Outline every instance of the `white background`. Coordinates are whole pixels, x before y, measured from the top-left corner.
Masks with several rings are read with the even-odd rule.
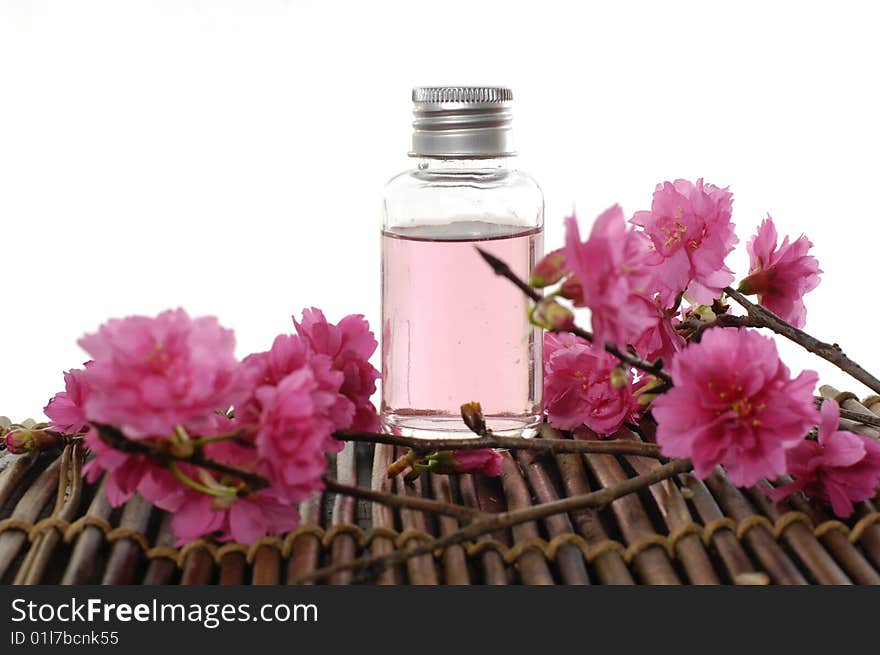
[[[193,314],[214,314],[237,332],[240,354],[267,348],[275,334],[291,329],[289,315],[314,303],[336,320],[345,313],[364,313],[377,325],[379,293],[378,231],[381,190],[386,179],[409,165],[410,87],[420,84],[505,84],[513,87],[520,165],[538,178],[546,193],[548,247],[561,245],[563,216],[575,205],[585,224],[615,201],[629,213],[647,207],[656,181],[699,176],[733,190],[741,249],[728,260],[741,277],[746,267],[744,243],[768,210],[783,232],[809,234],[826,275],[808,299],[808,331],[839,343],[868,368],[880,371],[875,322],[880,127],[878,19],[866,3],[550,2],[377,2],[0,0],[0,412],[16,419],[38,415],[66,369],[84,361],[75,339],[110,317],[183,306]],[[817,368],[826,382],[864,394],[867,390],[829,366],[785,343],[782,354],[793,369]]]

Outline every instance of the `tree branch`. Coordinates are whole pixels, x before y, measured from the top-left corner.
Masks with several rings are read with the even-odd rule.
[[[630,353],[624,352],[616,345],[609,342],[604,344],[605,350],[616,357],[622,362],[652,375],[665,382],[667,386],[672,386],[672,380],[668,373],[662,368],[662,361],[650,362]],[[515,274],[506,263],[477,246],[477,251],[493,270],[495,274],[508,279],[528,297],[536,302],[540,302],[543,296]],[[551,331],[558,332],[569,332],[589,342],[594,342],[594,335],[590,332],[575,325],[570,328]]]
[[[762,306],[752,302],[739,292],[727,286],[723,291],[744,308],[750,317],[758,322],[760,326],[765,327],[783,336],[796,343],[808,351],[830,362],[880,395],[880,381],[857,363],[846,356],[837,343],[831,344],[823,342],[795,327]]]
[[[731,314],[720,314],[713,320],[704,322],[691,318],[677,325],[676,329],[686,332],[690,331],[690,340],[694,342],[699,342],[704,334],[708,329],[720,327],[763,327],[762,323],[753,317],[749,316],[739,316]]]
[[[519,437],[506,437],[494,435],[485,437],[446,439],[428,439],[408,437],[382,433],[373,433],[349,431],[339,431],[333,435],[335,439],[343,441],[393,445],[410,448],[418,452],[430,452],[446,450],[474,450],[486,448],[501,448],[511,450],[526,450],[542,452],[565,453],[620,454],[660,458],[660,448],[657,444],[620,439],[612,440],[596,440],[582,441],[570,439],[550,439],[540,438],[526,439]]]
[[[452,545],[475,539],[484,534],[554,515],[579,509],[601,507],[621,497],[690,470],[693,466],[688,459],[677,459],[656,468],[651,471],[598,491],[524,508],[485,516],[477,519],[463,528],[438,539],[404,550],[397,550],[380,556],[364,556],[349,562],[324,567],[299,576],[291,584],[299,584],[324,578],[340,571],[366,569],[375,574],[387,567],[404,561],[412,557],[427,554]]]
[[[329,477],[325,476],[324,481],[327,490],[344,495],[376,502],[390,507],[414,509],[447,516],[470,520],[488,515],[475,508],[414,496],[399,495],[366,488],[342,484]]]
[[[137,454],[152,457],[162,461],[174,461],[183,462],[222,474],[236,477],[247,484],[250,492],[258,491],[269,486],[268,480],[260,475],[221,463],[206,457],[198,448],[190,454],[184,455],[162,448],[151,442],[131,439],[127,437],[116,427],[104,424],[93,423],[102,442],[115,449],[132,454]]]

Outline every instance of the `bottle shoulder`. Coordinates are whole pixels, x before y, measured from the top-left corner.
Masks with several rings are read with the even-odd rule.
[[[516,168],[464,169],[430,169],[412,168],[401,172],[391,178],[385,185],[385,193],[408,192],[420,189],[465,187],[489,190],[502,189],[511,189],[530,190],[543,196],[543,192],[535,179],[525,171]]]
[[[487,223],[522,228],[543,227],[544,196],[537,182],[527,173],[516,168],[498,167],[482,169],[474,168],[455,168],[450,166],[442,169],[418,168],[407,170],[393,177],[385,186],[383,202],[383,223],[386,230],[401,227],[411,228],[423,225],[439,225],[477,220]]]

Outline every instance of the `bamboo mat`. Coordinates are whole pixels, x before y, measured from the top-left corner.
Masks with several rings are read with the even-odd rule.
[[[841,522],[798,495],[776,506],[759,488],[737,490],[720,470],[704,482],[687,473],[617,500],[598,510],[582,510],[522,525],[429,555],[415,557],[397,567],[364,575],[342,571],[326,582],[337,584],[367,582],[405,584],[880,584],[880,515],[876,499],[859,504],[855,517]],[[302,505],[302,525],[292,533],[246,545],[197,541],[175,549],[167,515],[137,496],[120,508],[111,508],[99,486],[83,483],[80,472],[84,455],[79,446],[68,446],[64,451],[33,456],[3,455],[0,459],[0,584],[282,584],[318,567],[407,547],[457,530],[458,520],[326,494]],[[655,460],[634,456],[506,453],[502,477],[424,475],[413,485],[385,478],[385,469],[398,454],[393,447],[350,444],[331,461],[331,470],[341,482],[469,505],[488,512],[518,508],[609,486],[658,466]],[[628,432],[622,437],[650,439],[650,426],[642,426],[643,436]],[[849,394],[843,404],[866,409]],[[871,409],[880,408],[880,399],[870,399]]]

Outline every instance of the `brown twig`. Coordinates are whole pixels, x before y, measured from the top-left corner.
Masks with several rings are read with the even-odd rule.
[[[609,342],[604,344],[605,350],[616,357],[622,362],[652,375],[665,382],[667,386],[672,386],[672,380],[668,373],[663,369],[662,361],[649,362],[630,353],[622,351],[618,346]],[[541,294],[516,275],[504,261],[477,247],[476,249],[484,260],[491,266],[495,274],[508,279],[528,297],[537,303],[543,299]],[[592,343],[595,336],[590,332],[576,325],[566,329],[550,330],[556,332],[569,332]]]
[[[321,568],[298,577],[292,583],[299,584],[324,578],[341,570],[369,569],[376,573],[391,565],[400,563],[412,557],[428,554],[451,545],[475,539],[484,534],[561,513],[589,507],[601,507],[621,497],[690,470],[693,466],[688,459],[676,459],[658,467],[647,473],[595,492],[491,515],[479,518],[457,531],[430,542],[405,550],[398,550],[378,556],[364,556],[350,562]]]
[[[488,515],[474,508],[415,496],[407,496],[339,483],[334,479],[324,476],[325,490],[356,498],[360,498],[382,504],[390,507],[414,509],[469,520]]]
[[[682,331],[690,331],[690,340],[694,342],[699,342],[706,330],[718,327],[761,327],[764,325],[752,316],[739,316],[731,314],[719,314],[714,320],[704,322],[691,318],[677,325],[676,329]]]
[[[661,457],[658,445],[624,440],[600,441],[579,441],[559,439],[527,439],[490,436],[464,439],[430,440],[411,438],[387,434],[340,432],[333,436],[341,441],[378,443],[408,447],[421,451],[492,448],[524,449],[549,452],[623,454]],[[269,482],[263,476],[236,468],[208,458],[198,449],[188,455],[181,455],[158,447],[152,442],[129,439],[117,428],[103,424],[95,424],[99,437],[106,444],[120,451],[152,457],[162,461],[179,461],[240,479],[248,485],[248,493],[269,487]],[[331,491],[363,498],[394,507],[408,507],[463,518],[473,518],[481,513],[470,508],[431,501],[426,499],[406,498],[392,494],[344,485],[326,477],[324,482]]]
[[[504,437],[495,435],[484,437],[445,439],[428,439],[408,437],[383,433],[375,433],[348,431],[342,431],[334,433],[334,438],[343,441],[386,444],[410,448],[418,452],[431,452],[445,450],[474,450],[488,448],[498,448],[512,450],[525,450],[543,452],[641,455],[656,458],[661,457],[660,447],[656,444],[625,440],[603,440],[579,441],[568,439],[548,439],[542,438],[526,439],[519,437]]]
[[[177,454],[158,447],[153,442],[134,440],[127,437],[116,427],[104,424],[94,423],[100,439],[106,444],[120,451],[152,457],[162,461],[176,461],[183,462],[219,473],[236,477],[247,484],[249,493],[269,487],[269,482],[263,476],[218,462],[207,457],[198,449],[187,455]]]
[[[101,440],[112,447],[125,452],[153,457],[162,460],[171,460],[184,462],[224,474],[233,476],[247,483],[251,492],[267,487],[269,482],[261,476],[232,467],[208,458],[198,451],[188,456],[184,456],[161,450],[150,442],[131,440],[115,427],[102,424],[95,424]],[[325,475],[324,481],[327,490],[351,497],[361,498],[393,507],[414,509],[466,519],[474,519],[485,514],[473,508],[421,498],[404,496],[343,484]]]
[[[837,343],[831,344],[821,341],[790,324],[762,306],[752,302],[739,292],[727,286],[723,291],[744,308],[750,316],[763,326],[791,340],[810,352],[830,362],[880,395],[880,381],[857,363],[846,356]]]

